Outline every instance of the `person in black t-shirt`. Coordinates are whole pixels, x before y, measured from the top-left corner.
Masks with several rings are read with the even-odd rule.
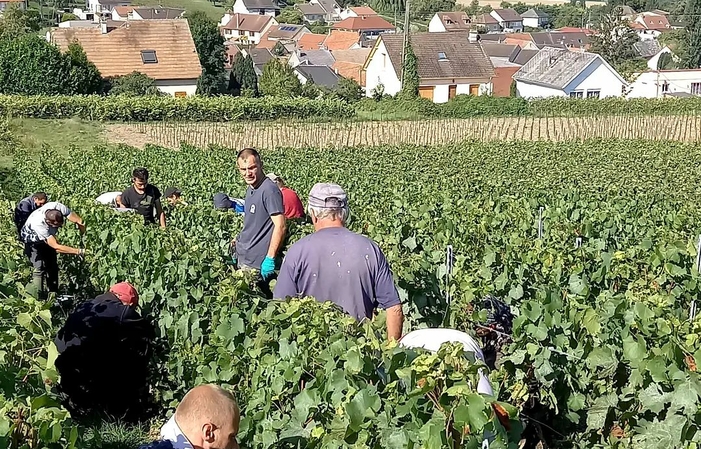
[[[136,210],[137,213],[143,216],[145,224],[155,224],[157,216],[162,228],[166,228],[166,220],[160,200],[161,194],[158,188],[153,185],[148,183],[149,174],[146,168],[140,167],[135,169],[132,174],[132,186],[123,192],[121,196],[121,201],[124,207]]]

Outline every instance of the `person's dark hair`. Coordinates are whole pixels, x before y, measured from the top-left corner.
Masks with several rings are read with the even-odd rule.
[[[39,200],[44,201],[48,201],[48,198],[46,193],[44,192],[37,192],[33,194],[33,198]]]
[[[243,159],[247,158],[251,156],[255,157],[259,162],[260,160],[260,155],[258,151],[256,149],[252,148],[245,148],[241,150],[240,150],[237,155],[237,159]]]
[[[49,225],[54,225],[59,226],[63,225],[64,221],[63,214],[59,210],[55,209],[51,209],[46,212],[45,217]]]
[[[149,173],[147,169],[143,167],[138,167],[133,170],[132,174],[132,178],[147,182],[149,178]]]

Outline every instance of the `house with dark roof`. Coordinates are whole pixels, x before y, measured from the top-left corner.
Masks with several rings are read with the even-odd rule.
[[[472,20],[472,24],[479,30],[488,34],[499,33],[502,31],[498,21],[493,17],[489,14],[482,14],[475,16]]]
[[[232,40],[241,44],[256,45],[260,42],[262,36],[273,26],[278,25],[277,19],[268,15],[252,14],[243,14],[227,12],[220,21],[219,28],[221,33],[226,40]]]
[[[532,32],[534,33],[529,33],[532,41],[539,50],[545,47],[563,48],[577,50],[588,50],[590,47],[590,37],[588,34],[581,32]]]
[[[491,81],[494,75],[494,69],[488,57],[478,42],[474,33],[464,32],[450,33],[413,33],[410,38],[412,47],[417,59],[417,70],[419,78],[419,93],[421,97],[429,99],[436,103],[443,103],[459,94],[476,95],[487,95],[491,93],[492,87]],[[371,96],[376,89],[383,89],[385,94],[396,95],[402,88],[402,53],[404,36],[400,34],[383,34],[378,38],[363,67],[366,81],[366,95]]]
[[[647,61],[647,65],[650,70],[657,70],[659,69],[658,65],[663,54],[668,54],[673,55],[673,52],[666,46],[662,46],[657,39],[650,39],[637,42],[632,46],[639,56]]]
[[[328,66],[324,65],[319,66],[303,64],[294,68],[294,72],[302,84],[310,83],[330,89],[334,89],[337,87],[340,76],[332,69]]]
[[[324,21],[330,23],[338,22],[341,18],[342,9],[339,5],[335,0],[310,0],[309,3],[311,5],[316,5],[325,10]]]
[[[58,46],[62,51],[66,51],[72,42],[78,42],[83,48],[88,60],[93,62],[104,78],[112,78],[127,75],[133,72],[140,72],[154,79],[156,87],[164,92],[177,97],[192,95],[196,92],[197,80],[202,71],[199,59],[187,20],[181,19],[166,19],[162,20],[142,20],[122,22],[120,26],[113,29],[103,26],[88,28],[52,28],[47,35],[47,39]]]
[[[260,41],[256,48],[266,48],[271,50],[276,47],[278,43],[287,46],[287,44],[293,44],[287,50],[287,51],[296,49],[296,43],[306,34],[310,31],[303,25],[281,23],[270,27],[261,37]]]
[[[495,71],[495,75],[492,79],[492,96],[505,97],[511,96],[511,86],[513,82],[513,75],[532,57],[538,52],[536,51],[522,49],[519,45],[499,43],[491,41],[480,42],[485,53],[490,59]]]
[[[254,14],[267,15],[275,17],[279,13],[281,9],[277,1],[278,0],[236,0],[233,7],[233,12],[243,14]]]
[[[516,72],[513,77],[516,82],[517,96],[525,98],[567,97],[574,98],[595,98],[618,97],[622,96],[627,85],[626,81],[598,54],[546,47],[541,50]]]
[[[456,11],[452,12],[437,12],[433,17],[429,23],[428,30],[430,32],[463,31],[470,31],[472,28],[472,21],[466,13],[462,11]]]
[[[265,48],[260,49],[256,48],[252,48],[254,49],[247,50],[246,53],[251,56],[254,66],[254,71],[259,78],[262,74],[264,66],[271,60],[275,58],[269,49]]]
[[[332,67],[336,60],[330,51],[317,49],[318,50],[297,50],[292,52],[288,60],[288,64],[293,68],[302,65],[325,66]]]
[[[324,21],[326,15],[326,11],[318,4],[299,3],[294,6],[301,12],[303,16],[303,20],[307,23],[313,23],[320,22]]]
[[[523,20],[523,26],[533,28],[545,28],[549,23],[550,19],[548,15],[542,11],[531,8],[520,15]]]
[[[185,10],[177,8],[151,7],[133,7],[131,13],[128,17],[131,20],[147,20],[178,19],[183,17]]]
[[[499,24],[499,25],[504,32],[519,32],[523,31],[523,18],[513,9],[507,8],[505,9],[495,9],[490,12],[490,14]]]

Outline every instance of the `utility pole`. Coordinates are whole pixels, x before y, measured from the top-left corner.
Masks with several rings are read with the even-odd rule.
[[[409,45],[409,41],[410,23],[409,18],[410,0],[405,0],[405,8],[404,33],[404,37],[402,51],[402,71],[400,81],[403,83],[405,68],[405,58],[407,46]]]

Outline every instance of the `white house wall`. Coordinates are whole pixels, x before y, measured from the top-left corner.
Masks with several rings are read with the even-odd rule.
[[[667,93],[691,93],[691,83],[701,83],[701,69],[697,70],[685,70],[673,71],[645,72],[639,75],[629,88],[627,98],[654,98],[663,97],[663,84],[667,84]]]
[[[516,81],[516,91],[517,97],[526,98],[526,99],[535,98],[561,97],[566,96],[565,91],[543,86],[528,83],[520,81]]]
[[[159,90],[172,96],[175,96],[176,92],[185,92],[187,96],[195,95],[197,86],[197,79],[192,79],[190,80],[156,80],[155,83],[156,86]]]
[[[564,90],[567,95],[574,91],[583,91],[583,98],[587,98],[587,92],[591,90],[599,90],[600,94],[599,98],[614,97],[622,97],[624,85],[616,74],[606,65],[600,59],[596,59],[570,83],[566,86]]]
[[[441,19],[438,14],[434,14],[433,18],[430,21],[428,27],[428,31],[431,32],[443,32],[447,31]]]
[[[380,84],[384,85],[384,92],[390,95],[395,95],[401,90],[401,84],[388,55],[384,42],[381,42],[377,48],[367,66],[366,75],[366,96],[371,97],[374,89]]]

